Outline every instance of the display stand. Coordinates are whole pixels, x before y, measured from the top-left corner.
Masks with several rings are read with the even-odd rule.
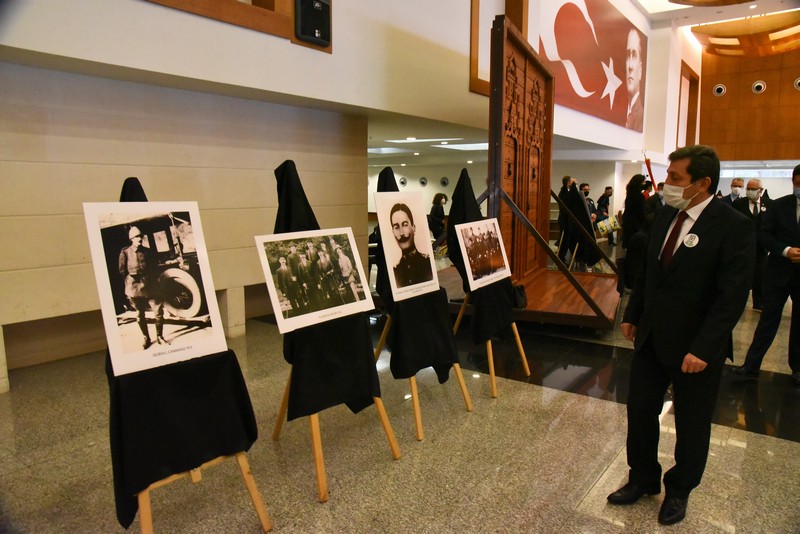
[[[152,532],[153,526],[150,504],[150,491],[188,473],[196,478],[201,469],[218,462],[219,458],[236,457],[241,469],[262,528],[266,533],[272,526],[250,472],[245,453],[257,439],[257,427],[249,395],[235,354],[229,350],[223,352],[115,377],[111,363],[110,354],[106,351],[106,373],[109,385],[110,403],[109,418],[111,455],[117,516],[122,527],[129,528],[139,510],[142,532]],[[128,178],[123,185],[120,201],[148,201],[137,178]]]
[[[416,380],[416,375],[420,369],[431,367],[435,370],[440,383],[447,381],[452,366],[464,400],[466,411],[473,412],[473,407],[460,366],[454,337],[449,324],[448,304],[445,289],[394,303],[393,312],[389,317],[380,338],[385,339],[391,332],[391,353],[390,368],[394,379],[408,378],[411,392],[415,420],[416,438],[421,442],[424,438],[424,432]],[[382,346],[380,342],[376,350],[376,360],[379,358]]]
[[[449,368],[453,367],[462,393],[467,411],[471,412],[473,407],[460,367],[454,338],[449,326],[446,291],[442,289],[405,300],[395,302],[392,295],[388,269],[384,256],[382,243],[379,237],[376,249],[377,265],[376,289],[383,302],[387,318],[373,356],[377,362],[390,333],[392,350],[390,366],[394,378],[408,378],[412,399],[415,420],[416,436],[419,441],[425,439],[415,374],[420,370],[431,366],[436,370],[440,383],[444,383],[449,375]],[[377,193],[399,191],[392,167],[385,167],[378,175]]]
[[[367,316],[363,312],[295,330],[284,335],[284,357],[291,367],[272,437],[274,441],[279,439],[284,419],[289,420],[305,416],[309,417],[312,445],[317,481],[318,501],[328,501],[328,495],[318,414],[324,409],[344,403],[355,413],[374,403],[394,459],[399,459],[401,454],[381,399],[379,382],[374,360]],[[320,229],[302,186],[293,161],[287,160],[275,170],[279,202],[274,234]]]
[[[491,338],[511,326],[526,376],[530,376],[530,371],[526,356],[515,323],[512,318],[511,283],[509,279],[499,281],[471,292],[467,276],[467,267],[461,252],[454,227],[459,224],[478,221],[483,219],[471,184],[471,180],[466,169],[462,169],[458,182],[452,196],[452,205],[448,219],[448,244],[449,258],[461,276],[465,297],[454,325],[453,334],[457,333],[467,305],[472,299],[475,310],[472,325],[473,340],[478,344],[482,343],[486,346],[490,377],[491,397],[497,398],[496,378],[494,372],[493,350]]]
[[[231,456],[222,456],[205,463],[198,467],[186,472],[173,475],[152,484],[137,495],[139,510],[141,533],[146,534],[153,534],[152,510],[150,500],[150,493],[157,488],[164,486],[182,478],[189,477],[194,484],[202,480],[202,471],[227,459],[235,458],[254,507],[258,516],[263,532],[268,532],[272,529],[272,525],[254,480],[245,454],[241,452]]]

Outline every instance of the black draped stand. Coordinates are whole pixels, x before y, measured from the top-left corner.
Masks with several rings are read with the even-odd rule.
[[[466,169],[462,169],[458,182],[452,196],[452,205],[448,219],[447,241],[449,257],[462,278],[463,288],[466,295],[458,314],[453,330],[454,335],[457,332],[467,306],[471,303],[474,310],[471,326],[473,340],[476,344],[485,343],[490,375],[491,397],[497,398],[497,389],[493,357],[492,338],[502,335],[511,329],[514,335],[526,376],[530,376],[530,370],[524,350],[512,313],[513,302],[512,297],[513,288],[510,278],[504,279],[470,292],[467,275],[467,268],[461,252],[454,227],[459,224],[478,221],[483,218],[472,187],[470,178]]]
[[[432,366],[441,385],[448,380],[451,367],[454,369],[464,400],[467,411],[473,411],[473,406],[460,367],[453,333],[450,325],[447,295],[444,289],[400,301],[393,301],[382,245],[379,239],[376,256],[379,260],[376,288],[386,307],[387,320],[374,353],[375,361],[379,358],[387,336],[391,350],[390,369],[395,379],[409,379],[416,426],[416,438],[421,441],[424,437],[416,379],[415,375],[422,369]],[[377,192],[398,191],[393,171],[387,166],[379,173]]]
[[[194,482],[200,481],[200,470],[229,457],[236,458],[263,530],[268,532],[272,526],[249,468],[245,451],[249,450],[258,437],[255,417],[247,388],[234,351],[228,350],[223,352],[129,374],[114,376],[109,351],[106,352],[106,368],[110,397],[109,425],[110,429],[110,445],[117,517],[122,527],[129,528],[139,510],[141,532],[152,532],[152,513],[150,507],[150,491],[184,476],[190,476]],[[127,178],[122,189],[120,201],[148,201],[137,178]]]
[[[375,404],[394,459],[400,459],[400,451],[381,399],[380,386],[372,350],[368,314],[359,313],[292,331],[284,335],[284,357],[291,367],[272,437],[278,441],[284,419],[291,420],[308,415],[311,428],[312,448],[315,461],[319,502],[328,501],[327,483],[323,459],[318,412],[343,403],[355,413],[369,406]],[[274,233],[281,233],[316,230],[320,228],[303,189],[294,162],[288,159],[275,170],[279,202]]]

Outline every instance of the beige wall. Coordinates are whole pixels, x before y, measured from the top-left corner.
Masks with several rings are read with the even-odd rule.
[[[150,200],[197,200],[200,209],[216,290],[265,284],[252,236],[272,232],[277,206],[276,183],[273,170],[286,159],[294,159],[321,227],[351,226],[366,258],[367,208],[366,119],[355,115],[301,108],[0,63],[0,191],[0,293],[0,325],[18,324],[3,329],[9,368],[28,363],[33,353],[61,356],[80,353],[93,344],[83,333],[94,328],[94,339],[101,332],[93,326],[100,314],[85,313],[99,308],[82,209],[84,201],[117,201],[124,177],[138,176]],[[59,323],[36,322],[37,339],[22,323],[61,316]]]

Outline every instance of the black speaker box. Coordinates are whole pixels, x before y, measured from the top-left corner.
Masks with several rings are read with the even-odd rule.
[[[331,41],[331,0],[295,0],[295,29],[296,37],[301,40],[325,47],[329,46]]]

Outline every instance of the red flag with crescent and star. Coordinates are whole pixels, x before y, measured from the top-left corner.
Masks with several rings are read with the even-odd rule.
[[[647,38],[607,0],[548,0],[541,5],[542,22],[539,44],[539,55],[555,77],[555,103],[637,131],[642,131],[642,107],[644,102]]]

